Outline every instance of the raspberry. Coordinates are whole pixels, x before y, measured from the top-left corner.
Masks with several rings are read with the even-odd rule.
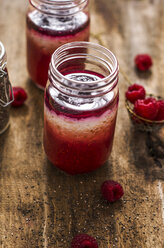
[[[135,64],[138,70],[142,71],[146,71],[149,70],[149,69],[152,65],[153,64],[152,61],[152,57],[151,59],[150,55],[146,54],[140,54],[136,56],[134,60],[135,62]]]
[[[159,100],[157,101],[158,109],[158,113],[156,117],[156,120],[160,121],[164,120],[164,100]]]
[[[143,86],[136,84],[134,84],[130,86],[129,85],[128,89],[125,94],[127,99],[131,102],[133,103],[137,100],[140,99],[144,99],[146,94],[145,90]]]
[[[71,244],[71,248],[98,248],[98,245],[96,240],[94,240],[96,239],[86,234],[78,234],[80,235],[75,236],[72,241]]]
[[[14,102],[13,100],[12,105],[14,107],[18,107],[23,105],[23,104],[27,98],[27,94],[23,88],[19,87],[13,87]],[[10,93],[10,99],[12,98],[11,91]]]
[[[122,197],[124,193],[123,188],[119,183],[111,180],[108,180],[104,182],[101,187],[101,192],[103,196],[106,200],[110,202],[114,202],[118,200]]]
[[[158,113],[158,106],[157,102],[155,98],[150,98],[152,97],[145,99],[144,100],[140,100],[140,99],[135,102],[134,108],[134,112],[141,117],[142,117],[149,120],[154,120],[156,117]]]

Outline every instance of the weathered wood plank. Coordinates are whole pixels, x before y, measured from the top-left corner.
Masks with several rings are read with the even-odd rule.
[[[160,248],[164,247],[163,227],[164,223],[164,195],[164,169],[160,167],[163,163],[164,145],[164,133],[162,129],[157,140],[161,139],[161,148],[159,145],[154,147],[156,159],[160,161],[160,166],[150,154],[148,146],[152,137],[134,130],[131,125],[124,104],[124,93],[128,83],[120,73],[120,103],[113,151],[108,163],[96,172],[85,175],[72,177],[61,172],[52,166],[46,159],[42,144],[43,118],[43,93],[36,88],[28,79],[26,68],[25,49],[25,14],[26,4],[20,0],[10,1],[0,1],[0,38],[5,45],[8,56],[8,67],[12,84],[25,87],[29,96],[25,106],[11,111],[11,127],[4,135],[0,136],[0,247],[5,248],[19,247],[18,248],[44,247],[68,248],[72,237],[77,233],[85,232],[97,238],[100,248],[113,247]],[[91,32],[99,35],[105,46],[112,50],[118,58],[121,69],[125,71],[131,80],[145,85],[148,91],[157,94],[163,94],[164,86],[163,82],[164,74],[163,68],[164,62],[164,4],[162,0],[155,1],[142,0],[138,1],[116,0],[92,0],[91,5],[92,21]],[[100,185],[106,179],[113,179],[118,181],[125,187],[125,195],[121,201],[109,205],[100,196]],[[153,57],[154,64],[150,75],[143,77],[135,72],[133,63],[134,55],[140,52],[149,52]],[[98,42],[98,40],[91,35],[91,41]]]

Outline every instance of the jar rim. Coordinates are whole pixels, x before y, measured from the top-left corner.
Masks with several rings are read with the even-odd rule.
[[[46,14],[58,16],[67,15],[72,15],[78,12],[83,9],[87,6],[89,0],[73,0],[75,1],[69,0],[29,0],[30,3],[33,7]],[[73,9],[71,10],[74,10],[70,13],[66,13],[66,11]],[[76,8],[79,7],[78,9]]]
[[[0,65],[1,65],[4,59],[6,53],[5,50],[3,43],[0,41]]]
[[[80,93],[80,97],[84,98],[88,98],[88,93],[92,97],[96,97],[108,93],[117,86],[118,82],[118,78],[119,70],[118,62],[115,56],[111,51],[104,47],[98,44],[90,42],[83,42],[75,42],[67,43],[59,47],[53,54],[51,58],[48,75],[49,81],[53,87],[57,89],[61,92],[67,95],[74,96],[78,96]],[[110,75],[106,75],[101,78],[97,80],[91,80],[86,82],[82,80],[77,80],[70,78],[66,75],[63,75],[58,69],[58,67],[64,66],[64,62],[66,65],[71,64],[71,59],[75,60],[84,59],[84,61],[89,61],[88,65],[94,65],[96,61],[98,67],[103,69],[104,73],[105,71]],[[91,50],[87,53],[85,50],[87,48]],[[75,48],[75,51],[71,50]],[[86,68],[85,71],[89,70]],[[94,74],[94,70],[90,69],[92,70]],[[96,74],[97,69],[95,69]],[[78,52],[79,47],[80,49],[78,53]]]
[[[75,42],[67,43],[63,45],[56,49],[51,58],[50,69],[52,69],[56,75],[65,79],[66,80],[68,80],[68,78],[62,74],[60,72],[56,67],[57,58],[60,53],[61,52],[65,49],[69,48],[70,49],[78,47],[80,47],[82,48],[89,45],[91,48],[95,49],[100,50],[100,49],[104,51],[104,53],[109,54],[111,54],[110,55],[114,61],[114,66],[111,73],[107,76],[94,81],[94,82],[95,83],[99,83],[105,81],[111,81],[118,75],[119,71],[119,67],[118,62],[115,56],[110,50],[105,47],[98,44],[96,44],[92,42],[87,42],[82,41],[78,42]],[[74,79],[69,79],[70,82],[79,84],[79,81]],[[93,82],[93,81],[88,81],[87,84],[92,84]]]

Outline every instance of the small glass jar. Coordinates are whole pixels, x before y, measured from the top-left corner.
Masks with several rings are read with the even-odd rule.
[[[10,104],[13,100],[13,94],[11,85],[8,77],[7,66],[7,61],[5,49],[2,43],[0,41],[0,134],[1,134],[8,128],[9,124],[9,112]],[[11,91],[12,99],[10,99],[10,98],[10,93]]]
[[[107,49],[99,45],[88,42],[72,42],[64,45],[57,49],[52,56],[49,72],[49,79],[45,91],[44,118],[44,148],[48,158],[55,166],[70,174],[76,174],[89,172],[94,170],[104,164],[107,160],[111,152],[112,148],[119,99],[118,82],[118,63],[114,55]]]
[[[26,30],[27,44],[27,66],[29,74],[31,78],[35,83],[38,87],[43,89],[46,85],[48,76],[48,69],[51,58],[51,56],[56,49],[63,44],[74,41],[89,41],[89,33],[90,21],[88,7],[88,0],[29,0],[30,4],[28,10],[26,20],[27,26]]]

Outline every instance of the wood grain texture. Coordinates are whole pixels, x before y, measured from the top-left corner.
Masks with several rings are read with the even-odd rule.
[[[43,122],[43,93],[30,82],[26,69],[25,36],[25,15],[27,2],[20,0],[0,0],[0,39],[6,47],[8,58],[8,67],[11,80],[13,84],[25,87],[29,96],[25,106],[11,110],[11,125],[9,130],[0,137],[0,248],[69,248],[72,237],[78,233],[87,233],[97,238],[100,248],[114,247],[119,248],[164,248],[164,164],[164,130],[154,136],[134,130],[130,122],[124,103],[124,93],[128,84],[120,73],[120,101],[115,138],[112,154],[107,164],[98,170],[87,175],[75,176],[69,176],[56,169],[47,161],[42,144]],[[115,53],[119,61],[120,68],[125,71],[132,82],[144,84],[148,92],[164,96],[164,55],[164,0],[91,0],[91,6],[92,23],[91,28],[91,41],[96,42],[102,41],[104,45]],[[113,204],[107,204],[100,196],[100,184],[107,179],[112,179],[120,182],[125,190],[125,195],[121,200]],[[151,74],[139,74],[135,71],[133,61],[135,55],[142,52],[151,54],[154,62]],[[98,39],[93,36],[98,34]]]

